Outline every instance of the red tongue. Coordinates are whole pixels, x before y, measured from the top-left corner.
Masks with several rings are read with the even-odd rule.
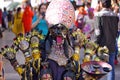
[[[57,44],[61,44],[62,42],[62,37],[61,36],[57,36],[57,40],[56,38]]]

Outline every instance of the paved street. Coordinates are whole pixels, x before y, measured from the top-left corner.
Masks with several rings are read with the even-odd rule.
[[[13,68],[10,64],[8,60],[4,59],[4,64],[5,76],[6,80],[20,80],[20,76],[15,72]],[[15,36],[11,31],[10,33],[7,29],[5,32],[4,30],[3,37],[4,38],[0,39],[0,50],[2,46],[3,48],[7,43],[7,45],[11,45]],[[120,64],[117,65],[115,71],[116,69],[116,80],[120,80]],[[16,55],[18,61],[19,61],[20,64],[23,64],[24,62],[24,58],[22,54],[20,52],[18,55],[17,53],[17,57]],[[105,76],[102,80],[107,80]]]

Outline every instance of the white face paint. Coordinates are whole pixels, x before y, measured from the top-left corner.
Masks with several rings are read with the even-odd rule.
[[[43,75],[41,80],[52,80],[52,78],[50,74],[45,74]]]
[[[69,77],[64,77],[64,80],[73,80]]]

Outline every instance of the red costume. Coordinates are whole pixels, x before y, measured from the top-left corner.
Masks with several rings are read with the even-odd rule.
[[[23,19],[22,20],[25,31],[25,33],[29,32],[31,30],[32,22],[32,18],[34,14],[30,7],[31,6],[26,6],[26,7],[23,14]]]

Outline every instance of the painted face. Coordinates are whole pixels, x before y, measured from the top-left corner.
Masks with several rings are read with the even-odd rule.
[[[62,39],[66,38],[67,34],[67,28],[66,27],[61,25],[61,24],[56,25],[58,26],[53,26],[50,30],[51,35],[55,37],[56,39],[56,41],[58,45],[62,44],[64,40]]]
[[[53,26],[51,29],[52,34],[56,36],[62,36],[63,34],[66,35],[67,34],[67,30],[66,27],[58,24],[57,26]]]
[[[64,80],[73,80],[69,77],[64,77]]]
[[[45,74],[43,75],[41,80],[53,80],[50,74]]]

